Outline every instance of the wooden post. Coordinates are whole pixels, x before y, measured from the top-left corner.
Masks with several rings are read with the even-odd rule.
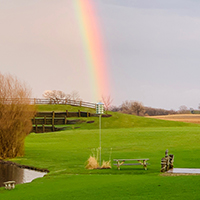
[[[54,132],[55,129],[54,124],[55,112],[53,110],[52,115],[52,131]]]
[[[44,134],[45,130],[45,127],[43,123],[42,127],[42,131]]]
[[[35,133],[37,133],[38,128],[37,127],[37,123],[35,126]]]
[[[87,111],[87,117],[89,117],[89,113]]]
[[[66,110],[66,114],[68,118],[69,117],[68,110]]]
[[[44,116],[44,124],[46,124],[46,116]]]
[[[80,101],[80,107],[82,107],[82,101]]]
[[[65,115],[65,124],[67,124],[67,117]]]
[[[36,124],[35,115],[33,119],[33,124]]]
[[[78,112],[78,117],[81,117],[81,113],[79,109]]]

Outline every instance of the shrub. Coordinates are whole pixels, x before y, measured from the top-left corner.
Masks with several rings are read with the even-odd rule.
[[[31,119],[35,113],[35,109],[33,105],[30,105],[30,101],[29,99],[31,92],[24,83],[22,83],[16,78],[10,75],[2,75],[0,72],[0,158],[4,159],[7,158],[13,158],[17,156],[24,156],[24,141],[26,136],[31,132],[32,126]]]

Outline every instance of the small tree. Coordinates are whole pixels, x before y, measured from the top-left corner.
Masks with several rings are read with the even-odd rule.
[[[110,108],[113,101],[114,100],[110,97],[112,96],[102,96],[102,103],[104,103],[104,107],[107,115],[107,112]]]
[[[143,104],[141,102],[133,101],[126,101],[122,103],[121,108],[121,112],[128,114],[130,114],[143,115],[145,110]]]
[[[122,109],[120,109],[122,113],[129,114],[133,114],[133,111],[131,106],[131,102],[126,100],[126,101],[122,103],[121,108]]]
[[[143,104],[140,102],[135,101],[134,103],[133,101],[132,108],[134,112],[134,114],[135,112],[137,116],[138,115],[139,117],[139,115],[144,113],[145,110]]]
[[[50,100],[50,103],[57,104],[59,104],[62,100],[66,100],[67,95],[63,92],[58,90],[47,90],[43,93],[43,97]]]
[[[9,75],[2,75],[0,72],[0,131],[0,158],[4,159],[7,158],[13,158],[17,156],[23,156],[24,152],[24,142],[25,138],[30,132],[32,128],[31,118],[35,115],[35,109],[33,105],[30,105],[30,101],[29,99],[30,95],[30,91],[25,84],[21,83],[18,79]]]
[[[81,101],[82,99],[80,97],[79,92],[78,92],[74,90],[75,91],[73,91],[69,94],[69,98],[74,101]]]
[[[179,107],[179,109],[178,113],[181,114],[189,114],[190,112],[186,106],[184,105],[183,105]]]
[[[81,99],[79,93],[77,91],[73,91],[69,94],[67,94],[61,91],[57,90],[47,90],[43,93],[43,97],[47,99],[49,99],[50,103],[57,104],[62,103],[66,103],[71,100],[76,101],[81,101]]]

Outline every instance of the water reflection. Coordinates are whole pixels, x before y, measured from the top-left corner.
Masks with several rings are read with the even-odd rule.
[[[11,180],[16,182],[16,184],[18,184],[30,182],[35,179],[41,177],[42,177],[47,173],[45,172],[40,172],[32,170],[20,168],[18,166],[5,163],[0,163],[0,187],[1,187],[5,185],[3,183],[7,181],[11,181]]]

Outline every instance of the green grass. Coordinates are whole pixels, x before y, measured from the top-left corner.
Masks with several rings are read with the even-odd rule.
[[[116,112],[109,112],[107,113],[112,115],[112,117],[102,117],[102,127],[103,129],[124,128],[147,127],[181,127],[190,126],[188,127],[199,126],[200,128],[200,125],[188,123],[180,122],[169,121],[157,119],[141,117],[140,116],[130,115],[125,114]],[[76,112],[79,110],[87,112],[96,113],[95,109],[88,108],[82,107],[78,107],[67,105],[38,105],[37,108],[38,111],[64,111],[68,110],[70,112]],[[88,118],[80,118],[86,121],[85,122],[85,123],[80,124],[72,125],[74,127],[79,127],[82,129],[98,129],[99,127],[99,117],[90,117]],[[88,121],[96,121],[93,123],[86,123]],[[68,118],[71,119],[73,118]]]
[[[24,157],[13,159],[13,161],[23,164],[43,168],[47,168],[51,171],[46,177],[34,180],[32,183],[17,185],[15,190],[10,191],[0,188],[0,199],[25,199],[84,199],[126,199],[199,199],[199,186],[200,176],[161,176],[160,169],[160,163],[161,159],[165,154],[165,150],[168,149],[170,153],[175,155],[175,167],[183,167],[200,168],[200,149],[199,145],[200,137],[200,126],[178,122],[179,123],[160,120],[147,120],[146,118],[114,113],[112,118],[104,118],[102,122],[102,159],[108,160],[110,155],[110,150],[112,147],[112,159],[119,158],[150,158],[147,172],[140,166],[122,166],[121,170],[117,170],[115,165],[112,169],[100,170],[89,170],[85,169],[85,163],[94,148],[99,147],[99,134],[98,123],[96,124],[97,128],[93,125],[78,129],[51,133],[37,134],[32,133],[26,138],[25,147],[26,153]]]

